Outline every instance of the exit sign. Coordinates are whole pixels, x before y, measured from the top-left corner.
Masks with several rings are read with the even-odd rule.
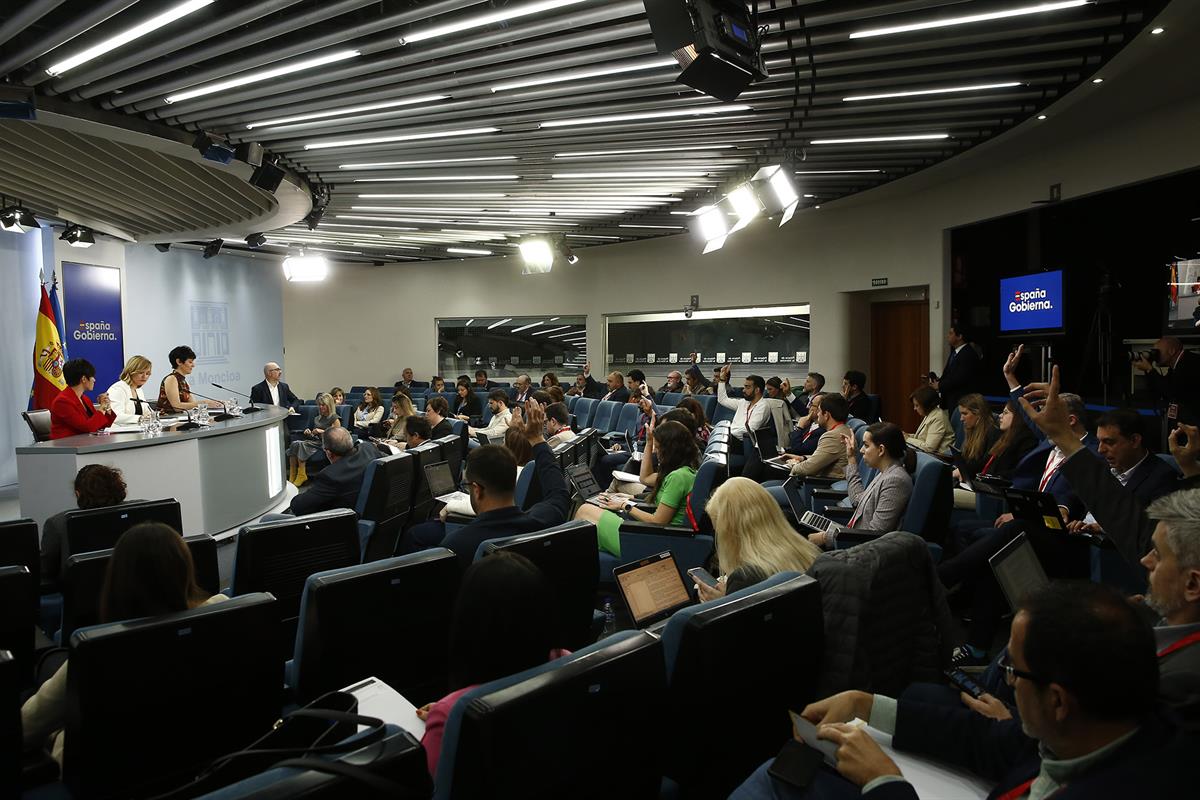
[[[875,287],[888,286],[888,278],[884,277],[877,278],[871,278],[871,286]]]

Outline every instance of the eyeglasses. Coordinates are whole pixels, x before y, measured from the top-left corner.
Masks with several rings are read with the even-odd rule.
[[[1048,681],[1032,673],[1017,669],[1011,663],[1011,655],[1006,649],[998,665],[1004,671],[1006,683],[1010,686],[1015,686],[1015,678],[1023,678],[1032,682],[1045,685]]]
[[[480,485],[476,482],[467,480],[464,480],[459,483],[458,489],[466,494],[470,494],[470,487],[473,485]]]

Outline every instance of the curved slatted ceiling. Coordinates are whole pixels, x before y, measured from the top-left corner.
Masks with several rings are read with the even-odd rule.
[[[47,97],[243,142],[256,142],[331,195],[318,229],[296,224],[268,233],[273,246],[304,243],[355,259],[395,261],[472,257],[449,248],[512,253],[519,235],[559,231],[576,247],[679,233],[688,229],[689,212],[710,202],[766,164],[784,163],[809,206],[865,190],[943,160],[1036,115],[1064,93],[1089,80],[1167,4],[1162,0],[767,0],[756,4],[769,76],[726,104],[675,82],[679,68],[656,50],[641,0],[439,0],[432,2],[249,0],[143,1],[31,0],[0,13],[0,74]],[[128,40],[100,53],[121,33]]]

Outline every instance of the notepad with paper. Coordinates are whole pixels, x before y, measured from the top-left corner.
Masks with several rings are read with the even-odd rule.
[[[416,707],[394,689],[376,677],[371,677],[340,690],[355,695],[358,701],[358,714],[378,718],[387,723],[394,724],[407,731],[420,741],[425,731],[425,723],[416,715]]]

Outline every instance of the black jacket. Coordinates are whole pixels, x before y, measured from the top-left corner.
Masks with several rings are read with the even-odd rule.
[[[430,438],[435,440],[453,434],[453,423],[448,419],[444,419],[433,427]]]
[[[968,343],[958,352],[952,354],[948,360],[938,383],[938,387],[941,400],[940,406],[944,409],[953,409],[963,395],[978,391],[978,375],[980,368],[980,358],[973,345]]]
[[[1153,369],[1146,375],[1147,385],[1165,409],[1174,402],[1179,405],[1178,421],[1192,425],[1200,424],[1200,354],[1184,351],[1175,366],[1167,371],[1165,377]]]
[[[589,375],[586,378],[588,388],[584,396],[600,399],[604,399],[609,392],[606,384],[601,384]],[[630,394],[627,387],[623,386],[612,392],[606,399],[616,402],[623,403],[628,402]]]
[[[860,394],[848,401],[849,415],[855,417],[868,423],[873,423],[878,419],[872,412],[870,397],[865,392]]]
[[[482,416],[482,405],[477,395],[472,391],[468,393],[465,400],[457,396],[453,408],[454,415],[464,415],[470,417],[477,417]]]
[[[251,388],[250,397],[253,403],[268,405],[272,404],[268,383],[265,379]],[[278,383],[279,403],[281,407],[293,407],[301,404],[301,400],[291,391],[288,384],[282,381]]]
[[[481,513],[470,523],[446,535],[440,545],[455,552],[464,571],[471,564],[479,545],[485,540],[542,530],[566,522],[570,508],[570,495],[563,475],[549,446],[542,442],[533,448],[534,462],[525,469],[536,469],[535,479],[542,499],[525,511],[515,506]]]
[[[331,464],[310,478],[304,490],[293,499],[290,505],[290,511],[297,516],[340,508],[354,509],[366,469],[372,461],[383,456],[370,442],[360,441],[353,452]]]
[[[1041,764],[1037,741],[1023,734],[1019,720],[993,721],[963,707],[923,703],[906,698],[907,692],[899,700],[893,746],[897,749],[945,762],[997,783],[988,798],[998,798],[1038,776]],[[1195,736],[1183,733],[1165,716],[1156,713],[1144,720],[1134,735],[1104,759],[1054,793],[1055,800],[1126,800],[1133,798],[1169,798],[1191,796],[1195,791],[1190,775],[1198,742]],[[919,796],[911,784],[889,781],[862,796],[871,800],[916,800]]]

